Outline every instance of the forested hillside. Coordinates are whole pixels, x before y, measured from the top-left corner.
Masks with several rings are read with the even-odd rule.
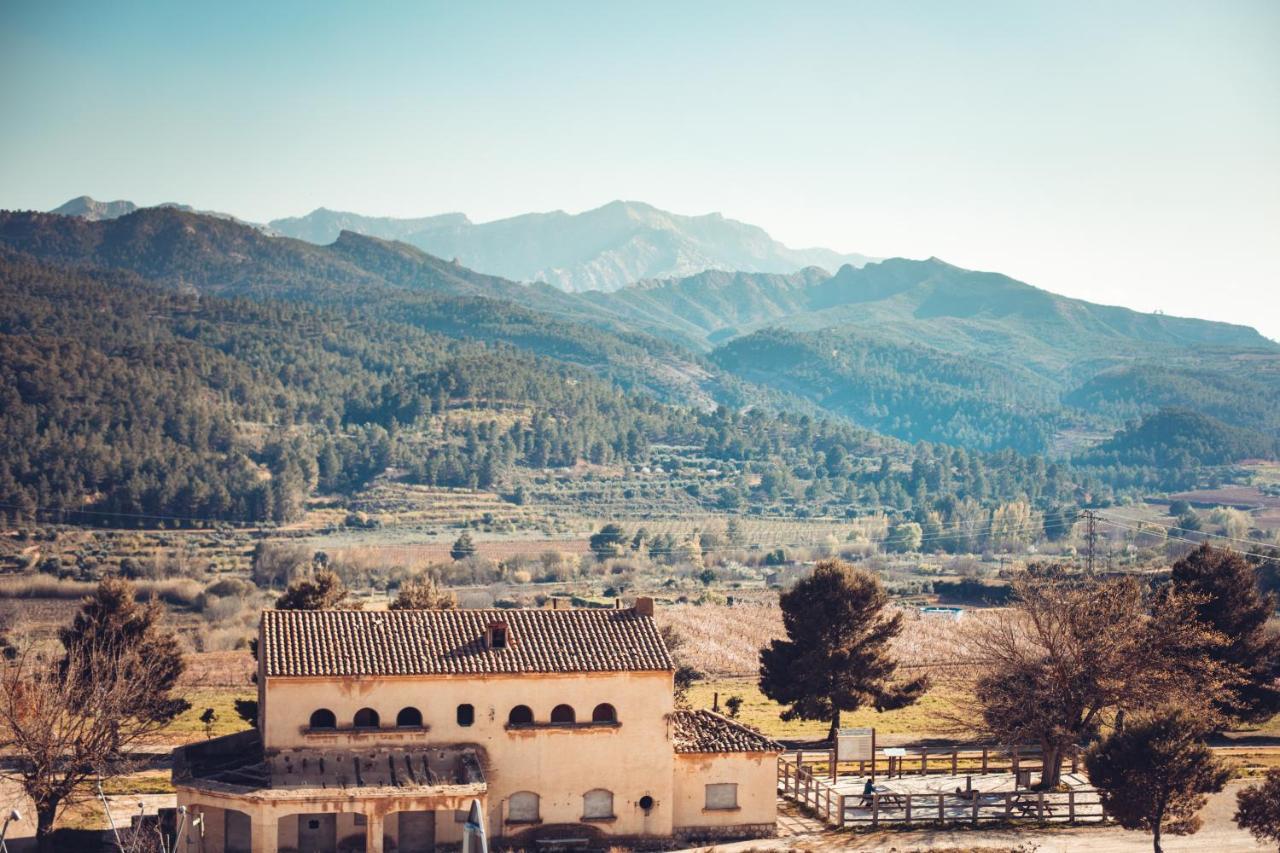
[[[418,483],[508,489],[526,472],[588,460],[597,464],[643,464],[655,444],[692,446],[724,468],[723,486],[701,497],[708,507],[772,506],[786,512],[802,494],[816,506],[972,506],[1024,496],[1042,504],[1071,499],[1074,487],[1064,470],[1012,454],[984,458],[945,448],[901,446],[832,420],[678,407],[626,392],[578,367],[507,346],[460,341],[348,308],[340,311],[301,303],[212,297],[163,287],[125,272],[58,268],[8,251],[0,259],[0,296],[8,307],[0,321],[0,427],[6,437],[0,462],[0,505],[19,519],[57,510],[63,518],[119,524],[185,524],[192,520],[287,521],[297,517],[308,494],[346,494],[392,465]]]
[[[846,514],[886,508],[941,522],[1019,500],[1036,509],[1201,483],[1211,467],[1275,453],[1280,399],[1280,353],[1251,329],[1130,313],[1063,299],[1000,276],[965,271],[937,262],[894,261],[828,276],[814,268],[786,276],[708,273],[680,284],[649,282],[618,294],[577,296],[488,276],[405,245],[344,232],[327,247],[271,236],[237,222],[154,207],[102,222],[42,214],[0,213],[3,379],[4,458],[0,462],[0,503],[23,515],[50,508],[91,518],[292,520],[310,495],[348,495],[388,469],[414,483],[487,488],[515,495],[526,479],[547,468],[649,466],[655,446],[704,472],[686,497],[703,507],[744,512]],[[1044,456],[1061,432],[1086,427],[1096,435],[1168,407],[1191,409],[1242,428],[1154,417],[1074,460]]]

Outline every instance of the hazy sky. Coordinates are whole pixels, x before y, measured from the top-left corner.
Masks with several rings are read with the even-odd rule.
[[[583,210],[618,198],[643,200],[680,213],[716,212],[757,224],[792,246],[818,245],[881,256],[938,257],[963,266],[1001,271],[1057,292],[1138,308],[1248,323],[1280,340],[1280,1],[1226,1],[813,4],[679,3],[345,4],[0,2],[0,207],[48,209],[80,193],[148,204],[172,200],[261,220],[327,207],[394,216],[461,210],[479,221],[534,210]]]

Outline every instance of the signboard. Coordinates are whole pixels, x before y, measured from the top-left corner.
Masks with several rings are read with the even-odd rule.
[[[849,728],[838,730],[837,741],[837,761],[871,761],[874,755],[875,741],[874,728]]]

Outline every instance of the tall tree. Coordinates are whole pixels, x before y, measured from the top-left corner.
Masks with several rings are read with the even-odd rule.
[[[972,669],[980,730],[1002,743],[1038,743],[1045,756],[1041,787],[1052,788],[1059,782],[1062,756],[1094,737],[1107,713],[1139,711],[1174,702],[1196,709],[1230,680],[1225,667],[1203,654],[1222,638],[1196,620],[1187,601],[1175,593],[1164,595],[1155,609],[1144,590],[1133,578],[1104,579],[1048,573],[1014,581],[1015,606],[979,623],[968,639],[972,658],[982,662]]]
[[[887,612],[888,598],[876,575],[835,559],[819,562],[812,574],[781,595],[780,601],[787,640],[775,640],[761,652],[760,688],[766,696],[788,707],[781,714],[783,720],[800,719],[830,721],[829,738],[835,739],[842,712],[851,712],[869,704],[879,711],[902,707],[915,701],[929,686],[925,677],[895,683],[897,664],[891,653],[890,643],[902,630],[902,614]]]
[[[1204,726],[1182,710],[1166,710],[1133,723],[1094,745],[1086,755],[1086,767],[1090,782],[1098,789],[1105,811],[1126,828],[1152,832],[1154,853],[1162,853],[1161,839],[1164,832],[1182,835],[1196,832],[1202,823],[1196,814],[1206,801],[1206,794],[1221,791],[1231,772],[1215,758],[1203,740]]]
[[[104,680],[115,679],[130,683],[137,683],[143,675],[131,668],[146,660],[145,677],[151,682],[145,690],[139,689],[130,694],[139,705],[129,713],[153,717],[159,722],[168,722],[191,706],[173,692],[185,667],[184,653],[175,634],[163,626],[164,608],[157,599],[144,605],[137,602],[134,584],[110,575],[101,581],[92,595],[86,598],[70,624],[59,631],[59,638],[64,649],[63,670],[71,685],[82,684],[87,689],[98,689]],[[83,669],[88,661],[105,669],[100,672]]]
[[[1197,618],[1223,636],[1226,642],[1213,645],[1205,653],[1237,670],[1239,677],[1215,698],[1215,705],[1224,717],[1243,722],[1261,722],[1280,712],[1280,687],[1276,680],[1280,670],[1280,637],[1269,630],[1267,624],[1276,609],[1276,596],[1263,593],[1258,584],[1256,568],[1242,556],[1230,550],[1214,548],[1206,543],[1172,565],[1171,583],[1175,590],[1194,598]]]
[[[168,725],[175,716],[191,706],[176,693],[176,680],[184,668],[181,647],[160,621],[162,611],[156,605],[138,606],[127,583],[114,579],[103,582],[95,595],[87,599],[71,625],[60,633],[64,651],[59,655],[45,655],[28,646],[0,669],[0,743],[15,760],[1,772],[15,779],[34,803],[37,821],[37,840],[40,851],[54,850],[52,831],[60,811],[83,794],[90,779],[129,773],[136,765],[130,754],[138,745]]]

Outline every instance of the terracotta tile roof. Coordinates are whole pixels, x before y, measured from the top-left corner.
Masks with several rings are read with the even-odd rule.
[[[672,714],[674,751],[678,753],[776,752],[782,752],[781,746],[753,729],[708,710],[677,710]]]
[[[460,610],[349,611],[263,611],[261,649],[266,676],[351,676],[672,670],[672,661],[651,616],[638,614],[635,610]],[[506,648],[491,649],[485,644],[488,627],[497,621],[506,624],[509,640]]]

